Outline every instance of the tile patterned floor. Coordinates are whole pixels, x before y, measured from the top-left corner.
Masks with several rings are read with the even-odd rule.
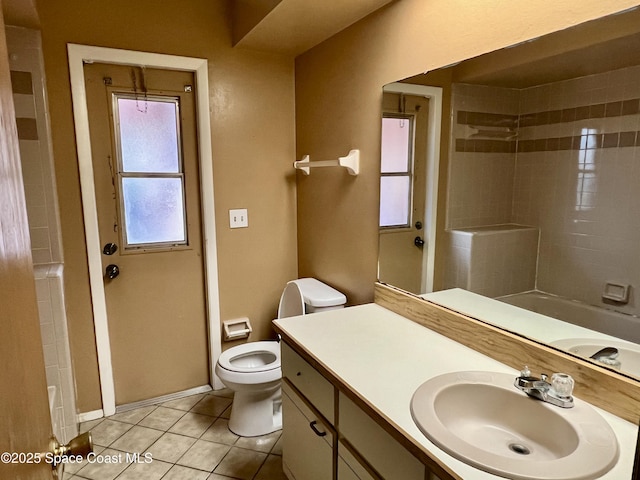
[[[260,437],[239,437],[228,430],[228,421],[232,399],[232,392],[223,390],[205,394],[200,394],[151,406],[140,408],[82,424],[81,431],[91,430],[96,456],[100,461],[91,463],[85,460],[80,464],[69,464],[65,466],[64,480],[222,480],[228,479],[253,480],[287,480],[282,471],[282,452],[280,442],[280,431]]]

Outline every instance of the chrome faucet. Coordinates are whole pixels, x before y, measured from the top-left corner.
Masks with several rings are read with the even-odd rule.
[[[621,363],[619,359],[618,360],[619,353],[618,349],[614,347],[604,347],[589,357],[599,362],[614,368],[621,368]]]
[[[514,386],[528,395],[545,402],[564,408],[570,408],[574,406],[572,394],[574,382],[571,376],[561,373],[556,373],[552,375],[551,382],[547,382],[548,376],[545,374],[541,374],[540,378],[533,377],[529,369],[526,365],[514,382]]]

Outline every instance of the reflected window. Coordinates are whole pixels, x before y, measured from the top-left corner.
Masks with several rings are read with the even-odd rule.
[[[395,115],[385,114],[382,121],[381,164],[380,191],[380,215],[379,224],[381,228],[396,228],[409,227],[411,223],[411,213],[413,157],[413,117],[406,115]]]
[[[595,158],[598,139],[598,134],[597,129],[583,128],[581,131],[580,145],[578,161],[578,173],[576,189],[576,203],[575,207],[577,211],[586,211],[595,208],[595,196],[597,192],[596,188],[597,184]]]
[[[167,247],[187,244],[184,179],[181,154],[179,114],[179,99],[175,97],[147,97],[142,101],[130,94],[114,94],[114,115],[118,162],[118,183],[120,215],[124,247],[131,249]]]

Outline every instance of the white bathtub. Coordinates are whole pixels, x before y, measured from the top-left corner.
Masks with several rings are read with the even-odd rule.
[[[588,305],[575,301],[541,292],[533,291],[496,298],[499,300],[524,309],[586,328],[629,341],[640,344],[640,318],[606,309]]]

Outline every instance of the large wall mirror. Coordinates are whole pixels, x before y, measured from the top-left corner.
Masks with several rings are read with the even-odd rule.
[[[640,381],[640,8],[586,23],[527,42],[394,83],[384,88],[382,142],[379,280],[448,307],[592,361]],[[434,106],[434,91],[440,90],[440,114]],[[444,229],[435,234],[435,215]],[[440,123],[434,133],[434,121]]]

